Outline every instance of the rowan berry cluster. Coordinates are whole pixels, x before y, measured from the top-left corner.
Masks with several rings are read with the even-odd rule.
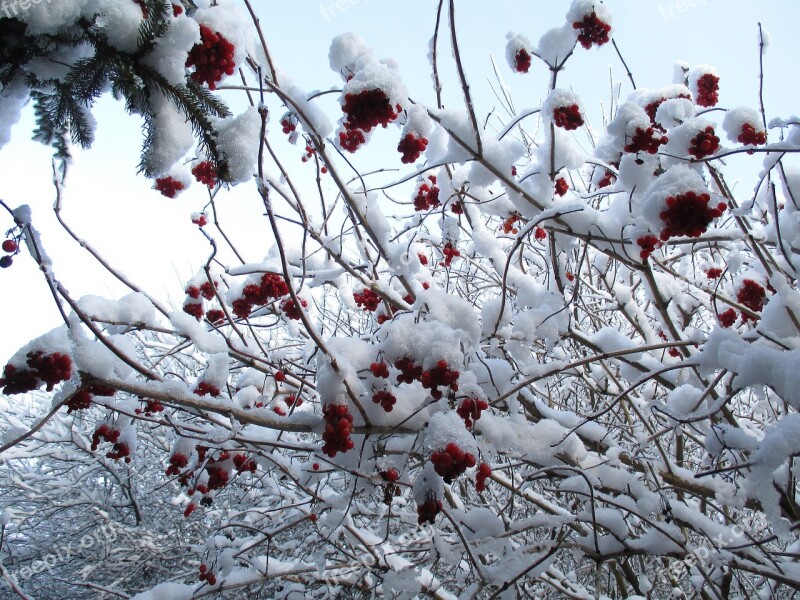
[[[217,185],[218,177],[217,171],[211,161],[203,161],[192,167],[191,172],[199,183],[203,184],[212,189]]]
[[[43,349],[27,352],[27,368],[21,369],[10,363],[5,366],[3,376],[0,380],[0,386],[3,386],[3,394],[17,394],[32,391],[38,388],[44,383],[48,392],[52,390],[55,385],[70,378],[72,374],[72,361],[68,355],[57,352],[50,354],[44,354]]]
[[[737,301],[754,312],[760,312],[763,308],[766,302],[766,292],[764,287],[751,279],[745,279],[737,291]],[[743,312],[743,322],[755,318]]]
[[[713,126],[709,126],[700,132],[691,140],[688,152],[698,160],[714,154],[719,148],[720,139],[716,136]]]
[[[78,389],[67,402],[68,414],[74,411],[87,409],[91,406],[94,396],[104,396],[108,397],[112,396],[116,393],[116,389],[112,387],[100,384],[93,384],[88,386],[84,386]]]
[[[370,289],[366,288],[359,292],[354,292],[353,296],[357,306],[361,307],[370,312],[374,312],[379,307],[381,300],[377,293]]]
[[[459,371],[450,369],[446,360],[439,360],[433,368],[421,372],[419,379],[424,389],[430,389],[430,396],[436,400],[441,398],[444,393],[438,387],[448,387],[453,391],[458,391],[458,385],[457,381],[460,375]]]
[[[428,144],[428,140],[413,133],[408,133],[401,139],[396,150],[402,154],[401,162],[405,164],[414,163],[425,150]]]
[[[719,82],[719,78],[711,73],[707,73],[698,78],[697,83],[698,94],[695,100],[697,105],[705,107],[712,107],[716,105],[718,101]]]
[[[567,193],[569,189],[569,185],[564,177],[562,177],[557,179],[554,186],[554,190],[556,194],[562,197]]]
[[[417,193],[414,199],[414,205],[415,211],[426,211],[440,206],[439,193],[440,189],[436,186],[437,180],[436,176],[431,175],[427,177],[430,182],[423,182],[417,190]]]
[[[636,153],[642,151],[652,154],[656,154],[660,146],[668,143],[668,137],[658,133],[655,127],[649,127],[645,129],[638,127],[628,143],[624,147],[624,151],[630,153]]]
[[[522,73],[527,73],[531,67],[532,59],[531,54],[524,48],[520,48],[516,53],[514,57],[514,67],[517,72]]]
[[[234,60],[235,48],[221,33],[215,32],[205,25],[200,25],[201,42],[197,44],[190,50],[185,66],[188,68],[195,67],[195,71],[191,75],[192,80],[200,84],[207,84],[210,90],[215,90],[218,82],[226,75],[232,75],[236,69]]]
[[[463,451],[456,442],[449,442],[444,449],[435,451],[431,455],[430,459],[434,466],[435,472],[443,478],[444,482],[449,484],[454,479],[465,472],[469,468],[475,467],[477,463],[475,457],[472,453]]]
[[[234,313],[237,317],[244,318],[250,315],[254,307],[264,305],[268,303],[272,300],[286,295],[290,292],[287,283],[281,276],[276,273],[265,273],[261,278],[259,284],[250,284],[245,286],[242,292],[242,296],[232,302],[232,308]]]
[[[599,18],[593,10],[592,12],[585,15],[581,21],[573,23],[573,28],[579,30],[578,41],[585,49],[589,49],[594,44],[601,46],[609,41],[609,34],[611,30],[611,26]]]
[[[184,189],[184,183],[169,176],[156,178],[154,188],[167,198],[174,198],[178,193]]]
[[[488,402],[482,399],[466,398],[460,402],[457,408],[457,414],[464,420],[466,428],[471,428],[476,421],[480,419],[481,413],[489,408]]]
[[[580,112],[580,108],[577,103],[567,106],[560,106],[553,109],[553,118],[554,124],[567,130],[576,130],[585,123]]]
[[[762,145],[766,144],[767,140],[766,132],[762,130],[757,130],[754,125],[748,123],[744,123],[741,128],[741,132],[736,140],[745,145]]]
[[[674,236],[698,237],[704,233],[712,220],[721,216],[726,208],[725,203],[720,203],[713,207],[709,206],[710,196],[707,192],[699,194],[693,191],[688,191],[684,193],[667,197],[665,201],[667,208],[661,212],[659,216],[664,225],[660,235],[660,240],[665,241]]]
[[[326,404],[323,409],[323,416],[326,424],[322,437],[324,443],[322,449],[323,453],[332,458],[339,452],[344,453],[350,450],[354,447],[354,443],[351,437],[353,418],[347,406],[343,404]]]
[[[418,524],[422,524],[428,522],[433,525],[436,517],[441,511],[443,507],[441,500],[437,499],[434,494],[430,493],[425,501],[417,506],[418,520]]]
[[[481,463],[478,468],[478,471],[476,477],[476,489],[479,493],[485,491],[486,487],[486,481],[491,475],[492,471],[490,466],[486,463]]]
[[[455,248],[451,242],[447,242],[442,249],[442,253],[445,258],[444,262],[444,266],[449,267],[451,264],[453,259],[462,255],[459,250]]]

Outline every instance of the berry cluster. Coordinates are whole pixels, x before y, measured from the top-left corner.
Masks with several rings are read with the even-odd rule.
[[[181,471],[188,465],[189,458],[184,454],[177,452],[171,456],[170,455],[169,465],[165,472],[166,476],[180,475]]]
[[[464,420],[466,428],[471,428],[476,421],[480,419],[481,413],[489,408],[488,402],[482,399],[465,398],[467,399],[462,400],[457,409],[457,414]]]
[[[741,143],[747,145],[762,145],[766,144],[767,140],[766,132],[762,130],[757,130],[751,123],[744,123],[741,128],[741,132],[737,139]]]
[[[241,298],[233,301],[232,306],[233,311],[236,316],[242,318],[246,318],[252,311],[254,306],[266,305],[271,300],[287,295],[289,291],[287,283],[281,276],[276,273],[266,273],[262,276],[259,284],[250,284],[244,287]]]
[[[290,298],[288,298],[281,303],[281,308],[287,318],[295,320],[300,320],[302,315],[301,310],[296,304],[294,300]],[[299,298],[300,304],[305,309],[308,305],[305,299]]]
[[[606,170],[603,176],[597,184],[597,188],[601,189],[608,186],[612,184],[616,181],[616,176],[611,170]]]
[[[384,91],[378,88],[364,90],[358,93],[346,93],[342,109],[346,117],[344,127],[348,130],[360,130],[367,132],[379,125],[385,127],[397,118],[402,109],[400,105],[392,106],[389,98]]]
[[[593,12],[585,14],[582,21],[573,23],[573,28],[579,30],[578,41],[585,49],[589,49],[594,44],[601,46],[609,41],[609,34],[611,30],[611,26],[603,21]]]
[[[145,414],[145,416],[151,416],[155,413],[162,412],[165,408],[163,404],[157,400],[153,399],[143,399],[146,405],[142,408],[136,408],[135,411],[136,414]]]
[[[281,127],[283,133],[289,135],[293,132],[295,132],[297,127],[298,121],[297,117],[291,113],[287,112],[282,118],[280,122]]]
[[[400,477],[399,471],[396,468],[392,467],[382,471],[380,473],[381,478],[389,484],[384,487],[384,502],[386,505],[390,505],[394,496],[400,495],[400,488],[396,484]]]
[[[342,404],[327,404],[323,409],[323,414],[326,424],[322,437],[324,443],[322,449],[323,453],[332,458],[339,452],[345,453],[354,447],[354,443],[351,437],[353,418],[347,406]]]
[[[727,206],[723,203],[719,203],[716,207],[709,207],[710,195],[706,193],[698,194],[692,190],[685,193],[667,197],[666,202],[667,208],[661,212],[659,216],[664,225],[660,235],[660,240],[665,241],[674,236],[698,237],[703,234],[712,220],[721,216]]]
[[[440,513],[443,508],[442,502],[436,498],[434,494],[429,494],[424,503],[417,505],[418,519],[418,524],[422,524],[428,521],[432,526],[435,522],[436,516]]]
[[[534,236],[537,241],[541,241],[545,239],[546,239],[547,235],[546,231],[542,228],[540,227],[536,227],[534,232]]]
[[[721,325],[725,328],[731,327],[735,322],[737,318],[737,312],[732,308],[728,308],[728,309],[719,314],[718,317]]]
[[[199,286],[192,285],[186,288],[185,292],[191,299],[197,299],[201,296],[207,300],[212,300],[215,296],[215,289],[217,289],[219,284],[216,281],[212,283],[207,281]]]
[[[461,255],[458,249],[455,248],[451,242],[447,242],[442,249],[442,253],[445,258],[443,265],[447,267],[451,265],[453,258],[460,257]]]
[[[456,201],[451,204],[451,210],[453,214],[460,215],[464,214],[464,210],[462,201]]]
[[[106,424],[101,424],[95,431],[92,439],[91,450],[96,452],[101,441],[106,441],[114,444],[112,448],[106,455],[106,457],[115,460],[124,459],[126,463],[131,463],[130,450],[127,443],[119,441],[121,433],[118,429],[110,427]]]
[[[8,394],[17,394],[32,391],[38,388],[42,383],[46,384],[47,391],[51,391],[57,383],[70,379],[72,372],[72,362],[68,355],[56,352],[48,355],[44,354],[42,350],[28,351],[26,364],[30,368],[20,369],[10,363],[5,366],[3,376],[0,380],[0,386],[4,386],[3,393]]]
[[[704,130],[700,132],[691,140],[688,152],[698,160],[713,154],[718,150],[720,139],[715,135],[715,131],[712,126],[708,126]]]
[[[764,306],[766,299],[766,293],[764,287],[750,279],[745,279],[737,292],[737,301],[754,312],[760,312]],[[743,312],[743,321],[747,321],[754,318]]]
[[[306,162],[313,157],[316,152],[316,151],[311,145],[307,144],[305,147],[305,154],[301,159],[301,161],[305,163]]]
[[[486,463],[481,463],[478,468],[478,471],[476,477],[476,489],[479,493],[485,491],[486,487],[486,481],[491,475],[492,471],[490,466]]]
[[[173,17],[177,17],[183,14],[184,10],[183,6],[177,3],[173,3],[172,5],[173,13]]]
[[[448,387],[453,391],[458,391],[458,385],[457,381],[460,374],[458,370],[451,370],[446,360],[439,360],[434,367],[421,373],[419,380],[424,389],[431,389],[430,394],[433,399],[437,400],[441,398],[443,394],[438,388],[440,387]]]
[[[394,365],[400,372],[397,376],[397,383],[413,383],[413,381],[420,379],[423,371],[422,366],[415,363],[414,360],[408,357],[404,357],[395,361]]]
[[[220,309],[211,309],[206,312],[205,318],[211,323],[216,325],[222,323],[225,319],[225,313]]]
[[[194,391],[195,395],[202,396],[209,395],[213,397],[216,397],[220,395],[220,389],[214,385],[204,381],[201,381],[196,387]]]
[[[524,48],[520,48],[516,53],[514,59],[514,67],[517,72],[522,73],[527,73],[531,66],[532,58],[530,53]]]
[[[352,153],[356,152],[356,151],[360,145],[365,143],[366,139],[362,131],[357,129],[352,129],[339,132],[339,142],[342,149]]]
[[[397,147],[397,151],[402,154],[401,162],[405,164],[414,163],[419,157],[422,152],[427,148],[428,142],[426,138],[420,137],[412,133],[408,133],[402,138]]]
[[[181,181],[177,180],[170,176],[156,178],[154,188],[164,196],[170,198],[174,198],[179,192],[183,190],[185,186]]]
[[[235,68],[234,56],[235,47],[223,36],[218,32],[213,31],[205,25],[200,25],[201,43],[195,45],[190,51],[185,64],[187,68],[195,67],[195,71],[191,75],[192,80],[200,84],[206,83],[210,90],[215,90],[217,84],[224,75],[233,75]]]
[[[380,404],[384,411],[391,412],[397,400],[393,394],[387,390],[379,390],[373,394],[372,399],[375,404]]]
[[[210,586],[214,586],[216,583],[216,577],[212,571],[208,569],[208,567],[204,564],[199,565],[199,573],[198,580],[207,582]],[[194,504],[188,505],[193,508],[191,512],[187,506],[187,512],[188,510],[190,515],[194,508]],[[185,512],[185,516],[189,517],[188,516]]]
[[[208,224],[208,220],[206,214],[202,212],[195,212],[197,213],[192,213],[191,218],[192,223],[199,226],[199,227],[203,227]]]
[[[624,151],[630,153],[636,153],[642,151],[652,154],[656,154],[660,146],[666,144],[668,140],[667,136],[659,134],[654,127],[649,127],[645,129],[638,127],[628,143],[624,147]]]
[[[658,238],[651,234],[639,237],[636,242],[642,250],[640,252],[640,256],[642,260],[646,260],[655,250],[661,246],[661,242]]]
[[[379,307],[381,300],[377,293],[370,289],[365,288],[361,293],[354,292],[353,295],[355,301],[358,306],[361,307],[370,312],[374,312]]]
[[[580,112],[580,107],[576,104],[571,104],[573,105],[556,107],[553,111],[553,118],[554,124],[567,130],[575,130],[584,124],[583,118]]]
[[[84,386],[78,389],[67,402],[68,414],[74,411],[88,409],[91,405],[94,396],[113,396],[116,392],[115,388],[100,384],[93,384],[88,386]]]
[[[374,377],[387,379],[389,376],[388,365],[383,362],[372,362],[369,368],[371,373]]]
[[[435,472],[443,478],[444,482],[449,484],[457,477],[465,472],[467,468],[471,468],[476,466],[476,460],[473,454],[462,450],[456,442],[449,442],[443,450],[434,451],[431,455],[431,461],[434,466]]]
[[[698,78],[697,83],[697,87],[698,91],[696,101],[697,105],[705,107],[712,107],[716,105],[718,101],[719,82],[719,78],[711,73],[707,73]]]
[[[182,310],[186,313],[196,318],[198,321],[202,319],[204,312],[203,306],[201,302],[194,302],[188,301],[184,303]]]
[[[722,273],[722,269],[715,267],[711,267],[713,268],[709,268],[706,272],[706,276],[710,279],[715,279],[720,277]]]
[[[13,262],[12,256],[18,252],[19,248],[19,243],[14,239],[5,239],[2,244],[2,250],[7,253],[5,256],[0,257],[0,268],[7,268],[11,266]]]
[[[567,193],[569,189],[569,185],[564,177],[562,177],[557,179],[554,186],[554,190],[556,194],[562,197]]]
[[[414,202],[415,211],[426,211],[440,206],[439,195],[439,188],[436,186],[437,180],[436,176],[431,175],[427,178],[431,183],[423,182],[418,189]]]
[[[212,189],[216,186],[218,178],[218,174],[216,169],[211,161],[202,161],[192,167],[191,172],[199,183],[203,184]]]

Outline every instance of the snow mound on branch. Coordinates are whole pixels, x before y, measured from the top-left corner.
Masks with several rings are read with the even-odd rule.
[[[139,29],[143,20],[142,8],[134,2],[121,2],[117,0],[95,0],[89,4],[89,9],[99,17],[95,21],[112,46],[124,52],[132,53],[138,48]]]
[[[339,35],[332,40],[329,52],[329,63],[332,70],[341,74],[344,79],[355,72],[357,62],[362,59],[372,59],[373,54],[372,50],[368,45],[361,37],[354,33],[349,32]]]
[[[723,128],[727,137],[731,142],[738,143],[738,138],[742,131],[742,127],[747,124],[751,125],[756,132],[763,132],[762,120],[757,110],[750,107],[740,107],[727,111],[723,120]]]
[[[571,23],[566,23],[560,27],[553,28],[544,33],[539,40],[537,49],[537,53],[543,61],[551,67],[559,66],[570,54],[573,50],[577,41],[578,35],[577,30],[573,28]]]
[[[29,100],[28,88],[21,79],[17,79],[8,85],[0,91],[0,149],[10,141],[11,137],[11,127],[18,122],[20,118],[22,110]]]
[[[154,50],[144,58],[142,62],[153,67],[172,85],[186,84],[186,68],[185,64],[190,51],[194,45],[200,43],[201,39],[199,25],[194,19],[183,18],[174,20],[164,36],[157,38]]]
[[[151,101],[154,114],[152,143],[148,149],[145,158],[146,167],[149,172],[157,176],[167,172],[192,148],[195,142],[191,126],[183,115],[170,100],[161,94],[153,94]]]
[[[227,163],[229,171],[228,182],[233,184],[242,183],[250,180],[255,174],[259,148],[259,140],[261,124],[261,117],[256,107],[250,107],[244,113],[232,119],[220,120],[216,122],[218,148],[221,155]]]
[[[122,324],[144,324],[150,326],[156,326],[155,310],[151,302],[141,293],[135,292],[125,296],[119,300],[112,300],[98,296],[90,295],[82,297],[78,302],[81,309],[95,319]]]
[[[31,35],[52,34],[65,27],[72,25],[82,16],[86,15],[89,0],[61,0],[44,2],[40,1],[31,5],[25,10],[20,10],[13,16],[28,24],[27,33]]]

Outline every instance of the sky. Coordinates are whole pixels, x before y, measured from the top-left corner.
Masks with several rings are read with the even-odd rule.
[[[125,114],[120,104],[106,95],[96,104],[97,138],[92,150],[76,150],[63,195],[63,216],[76,231],[114,265],[156,297],[177,307],[182,305],[184,284],[205,261],[211,247],[190,221],[190,214],[202,208],[207,198],[199,184],[172,201],[152,189],[152,182],[136,174],[141,140],[140,119]],[[800,113],[797,59],[800,54],[800,37],[796,34],[800,5],[794,0],[681,0],[673,2],[606,0],[614,18],[615,39],[638,87],[659,87],[671,83],[674,61],[713,65],[720,74],[720,104],[729,107],[758,105],[758,21],[768,31],[771,41],[765,60],[764,98],[768,116],[786,117]],[[357,0],[310,2],[294,0],[255,0],[268,44],[279,69],[306,90],[328,89],[342,82],[328,67],[327,54],[331,38],[348,30],[360,34],[379,56],[396,58],[412,99],[432,104],[434,97],[427,54],[437,6],[436,0],[410,0],[404,3]],[[461,0],[455,3],[461,53],[480,116],[498,107],[492,86],[497,87],[492,57],[517,109],[538,106],[549,78],[539,62],[524,76],[512,72],[505,60],[505,36],[508,31],[522,32],[534,42],[548,29],[561,24],[570,3],[566,0],[499,0],[493,3]],[[70,240],[55,222],[52,208],[55,197],[49,149],[30,140],[34,117],[29,107],[13,130],[11,143],[0,150],[0,197],[11,206],[29,204],[56,276],[75,298],[88,293],[115,298],[127,293]],[[60,317],[40,272],[31,258],[21,254],[10,268],[0,272],[0,364],[30,339],[60,324]],[[611,44],[583,52],[570,62],[558,85],[572,88],[581,96],[591,121],[599,131],[602,110],[608,111],[611,81],[622,83],[623,97],[633,89]],[[247,260],[257,261],[267,253],[271,241],[266,221],[251,217],[264,213],[254,185],[245,183],[219,199],[225,207],[223,226],[243,242]],[[445,56],[445,106],[459,107],[461,97],[449,56]],[[397,130],[376,133],[372,146],[396,144]],[[367,148],[356,155],[363,164],[381,162],[381,155]],[[752,173],[743,172],[739,187],[745,195],[752,187]],[[224,95],[236,111],[243,107],[241,96]],[[13,225],[5,214],[0,214],[0,233]],[[335,109],[335,94],[320,99]],[[285,149],[300,158],[300,147]]]

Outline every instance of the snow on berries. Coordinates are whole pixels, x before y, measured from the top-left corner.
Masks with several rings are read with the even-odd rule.
[[[767,135],[761,123],[761,119],[758,113],[755,109],[748,107],[742,107],[727,111],[723,120],[723,128],[727,137],[730,141],[752,146],[763,145],[767,143]]]
[[[434,175],[430,175],[425,179],[421,179],[414,198],[414,210],[420,212],[430,210],[440,206],[439,193],[440,191],[436,184],[438,179]]]
[[[610,12],[604,4],[596,0],[574,0],[567,15],[567,22],[572,24],[572,28],[578,32],[578,41],[586,50],[595,45],[600,46],[610,41],[609,35],[612,29]]]
[[[224,76],[233,74],[236,67],[234,60],[235,46],[219,32],[215,32],[205,25],[200,24],[201,42],[192,48],[186,61],[186,68],[196,68],[190,75],[193,80],[201,85],[206,84],[211,91],[215,90],[217,83],[221,81]]]
[[[511,32],[507,34],[506,54],[506,58],[509,65],[515,72],[522,73],[527,73],[531,67],[532,57],[532,45],[529,39],[523,35]]]
[[[55,351],[47,354],[43,349],[35,348],[26,353],[24,362],[13,359],[4,368],[0,383],[4,394],[18,394],[36,390],[44,384],[47,391],[52,391],[56,384],[70,379],[72,375],[72,361],[69,355],[63,352]]]
[[[766,292],[764,287],[752,279],[744,279],[737,290],[736,295],[737,301],[752,311],[757,313],[761,311],[766,303]],[[742,317],[745,322],[755,317],[743,312]]]
[[[691,140],[688,152],[698,160],[714,154],[719,148],[719,138],[715,134],[714,126],[707,126],[704,130],[700,132]]]
[[[205,160],[207,161],[202,161],[196,164],[192,167],[191,172],[199,183],[207,186],[212,189],[218,184],[218,174],[216,169],[211,161]]]
[[[155,182],[154,188],[167,198],[174,198],[178,193],[184,189],[184,184],[180,181],[176,180],[169,176],[165,177],[157,178]]]
[[[703,107],[714,107],[718,102],[719,82],[719,78],[714,68],[707,65],[700,65],[689,70],[687,75],[688,85],[696,104]]]
[[[543,106],[543,113],[545,117],[550,118],[555,125],[568,131],[575,130],[584,125],[584,120],[580,106],[580,98],[575,94],[569,91],[560,89],[556,89],[551,91]]]
[[[725,202],[714,202],[702,178],[695,170],[683,165],[677,165],[670,168],[653,183],[648,190],[643,201],[643,214],[650,223],[652,230],[659,232],[659,240],[664,241],[676,236],[698,237],[704,233],[712,221],[721,216],[726,208]]]
[[[231,303],[232,309],[235,315],[240,318],[245,318],[249,316],[256,306],[263,306],[275,299],[280,298],[289,294],[289,288],[284,278],[280,275],[276,273],[265,273],[258,279],[249,279],[242,289],[238,297],[234,297]]]

